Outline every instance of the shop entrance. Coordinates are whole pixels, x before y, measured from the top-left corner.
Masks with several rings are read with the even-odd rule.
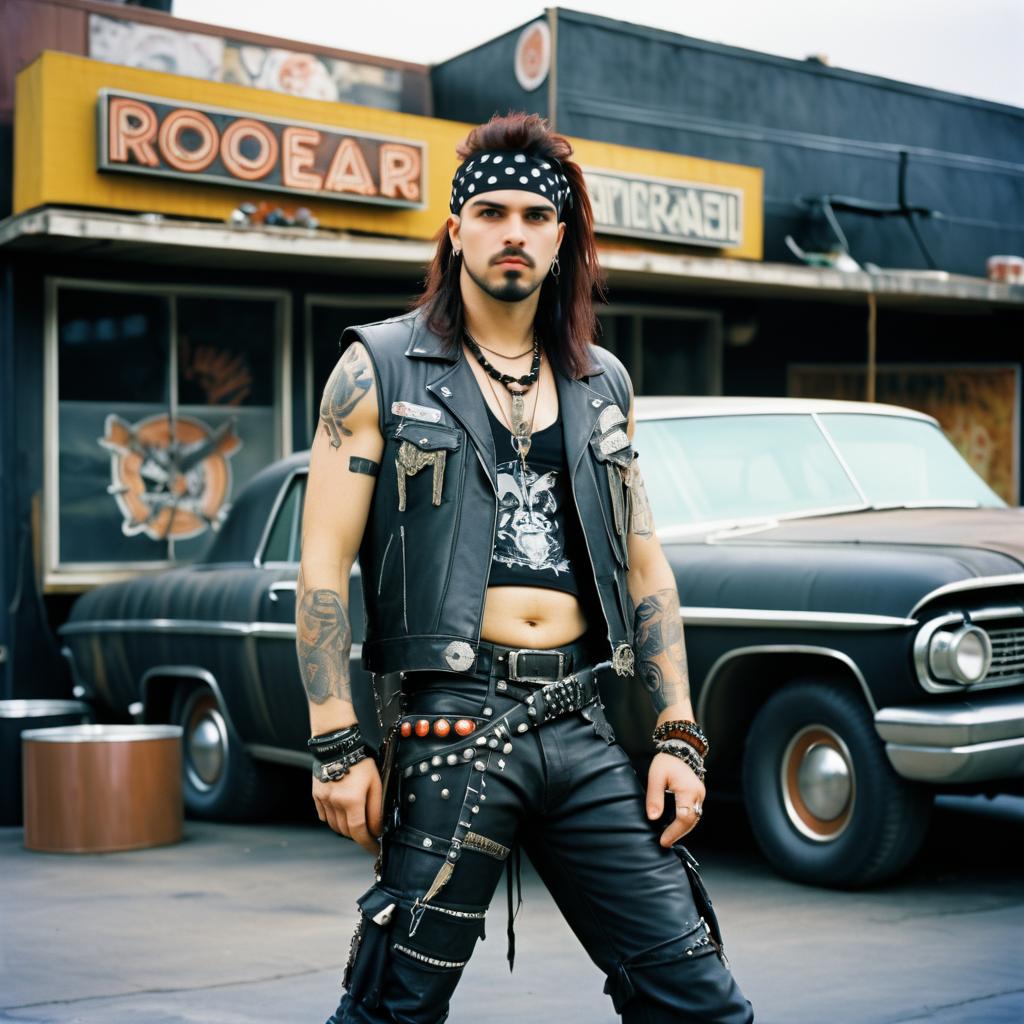
[[[630,374],[636,395],[707,395],[722,394],[722,341],[721,316],[715,311],[611,304],[598,310],[603,334],[599,342],[619,357]]]

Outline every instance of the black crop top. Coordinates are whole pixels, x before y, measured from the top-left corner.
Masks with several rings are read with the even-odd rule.
[[[581,596],[577,571],[581,566],[586,577],[587,556],[577,513],[570,490],[560,420],[532,435],[524,481],[520,460],[513,446],[509,427],[499,420],[488,405],[488,412],[497,455],[498,513],[489,585],[519,585],[548,587]],[[584,588],[584,600],[589,596]]]

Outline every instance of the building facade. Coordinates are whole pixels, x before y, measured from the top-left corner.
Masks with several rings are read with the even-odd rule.
[[[557,10],[434,69],[237,33],[92,0],[0,0],[4,42],[0,43],[0,295],[0,585],[0,697],[66,695],[71,687],[54,632],[85,588],[201,558],[240,488],[265,463],[311,444],[320,392],[337,358],[343,327],[402,312],[417,293],[446,215],[456,145],[472,124],[509,107],[544,112],[574,143],[592,198],[611,302],[600,310],[602,342],[624,358],[640,394],[833,394],[895,401],[931,411],[994,487],[1015,505],[1019,501],[1020,375],[1024,289],[984,279],[986,254],[1024,251],[1024,137],[1021,111]]]

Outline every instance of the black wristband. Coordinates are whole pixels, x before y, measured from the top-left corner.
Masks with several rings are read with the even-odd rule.
[[[323,759],[325,755],[345,754],[364,746],[364,741],[358,722],[352,726],[311,737],[307,742],[307,747]]]

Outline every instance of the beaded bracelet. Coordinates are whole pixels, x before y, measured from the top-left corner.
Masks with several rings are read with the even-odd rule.
[[[694,772],[699,780],[703,782],[706,772],[703,760],[693,747],[681,740],[670,739],[657,743],[656,752],[670,754],[684,761]]]
[[[709,751],[709,741],[701,728],[692,720],[672,720],[661,723],[653,732],[652,739],[655,742],[671,738],[684,740],[692,745],[702,757],[706,757]]]

